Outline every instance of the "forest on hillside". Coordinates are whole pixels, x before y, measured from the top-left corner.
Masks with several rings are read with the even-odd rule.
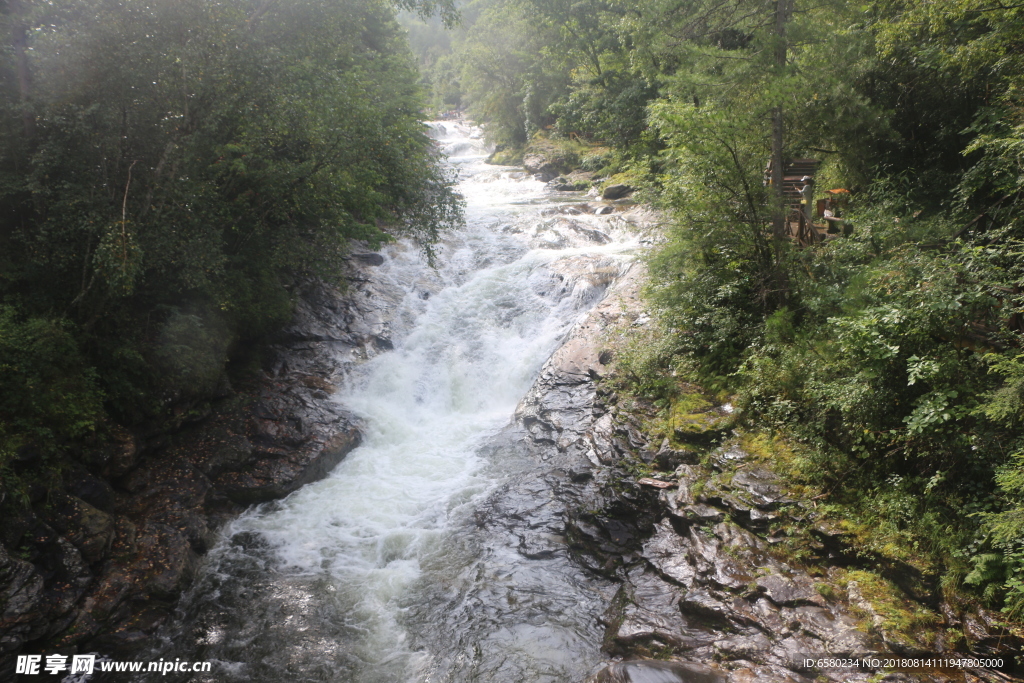
[[[651,260],[653,282],[647,294],[661,313],[661,330],[638,344],[628,360],[632,386],[670,412],[687,380],[738,401],[744,423],[769,437],[778,467],[814,492],[868,551],[907,563],[931,577],[944,596],[971,595],[1015,618],[1024,615],[1024,338],[1022,189],[1024,185],[1024,5],[1007,0],[814,0],[472,0],[461,7],[462,25],[451,33],[412,17],[404,21],[437,109],[461,109],[484,123],[506,161],[532,148],[555,149],[598,177],[628,183],[672,217],[670,232]],[[850,198],[842,210],[843,233],[803,245],[779,229],[783,200],[765,164],[772,158],[816,160],[816,201],[839,189]]]
[[[429,241],[460,218],[460,204],[421,123],[421,87],[404,35],[394,18],[395,6],[370,0],[257,0],[142,2],[131,0],[9,0],[0,4],[0,302],[0,503],[17,506],[56,487],[72,463],[90,464],[107,439],[126,428],[153,435],[202,414],[209,401],[258,366],[260,349],[290,318],[297,285],[312,276],[334,279],[353,239],[376,245],[406,234]],[[451,18],[451,4],[408,0],[399,6]]]

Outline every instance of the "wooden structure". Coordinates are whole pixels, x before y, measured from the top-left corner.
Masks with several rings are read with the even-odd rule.
[[[824,238],[815,227],[812,221],[807,219],[812,208],[805,210],[801,190],[805,184],[804,178],[809,178],[813,180],[820,162],[815,159],[802,158],[789,160],[784,164],[782,194],[786,215],[787,230],[791,238],[804,246],[820,241]],[[770,187],[772,175],[772,161],[769,160],[765,173],[765,185]]]
[[[847,204],[850,194],[848,190],[842,189],[826,190],[824,198],[819,199],[812,205],[807,205],[801,191],[806,184],[805,177],[813,181],[820,162],[815,159],[793,159],[786,162],[783,171],[783,181],[782,194],[786,215],[786,226],[790,238],[805,246],[819,242],[831,237],[849,234],[851,227],[849,223],[837,215]],[[770,160],[765,170],[764,184],[771,187],[772,163]]]

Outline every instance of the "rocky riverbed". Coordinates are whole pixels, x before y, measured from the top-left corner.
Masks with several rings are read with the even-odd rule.
[[[0,670],[13,674],[13,656],[20,652],[70,653],[96,651],[114,655],[133,652],[166,621],[182,591],[189,586],[197,562],[214,541],[216,529],[251,504],[282,498],[306,484],[324,478],[361,440],[359,420],[328,396],[347,367],[388,349],[388,310],[393,291],[372,278],[372,270],[382,262],[380,254],[356,253],[350,260],[346,292],[313,280],[301,286],[295,318],[271,349],[273,360],[261,380],[237,393],[226,384],[210,408],[184,418],[180,430],[151,434],[122,432],[93,469],[67,473],[65,488],[48,491],[17,517],[4,520],[0,538]]]

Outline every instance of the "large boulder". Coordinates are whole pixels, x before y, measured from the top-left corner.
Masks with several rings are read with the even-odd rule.
[[[97,508],[74,496],[53,494],[48,522],[79,550],[85,561],[91,564],[99,561],[105,556],[114,538],[115,525],[113,516]]]
[[[539,154],[527,154],[523,159],[523,167],[529,172],[534,174],[549,175],[553,178],[560,173],[559,167],[551,160],[546,156]]]
[[[634,188],[628,185],[620,183],[615,183],[605,187],[602,192],[602,198],[606,200],[613,200],[622,198],[632,193]]]

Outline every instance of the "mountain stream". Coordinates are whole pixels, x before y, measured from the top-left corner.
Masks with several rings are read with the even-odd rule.
[[[598,666],[603,630],[598,620],[615,588],[576,565],[567,551],[553,489],[542,482],[553,466],[523,445],[524,429],[514,429],[513,415],[547,359],[635,256],[641,242],[637,229],[617,214],[596,215],[580,193],[556,193],[520,169],[485,165],[486,150],[478,129],[456,121],[428,124],[456,173],[466,202],[466,227],[443,237],[431,268],[419,247],[402,241],[386,247],[374,275],[396,303],[389,312],[391,349],[350,367],[333,397],[365,420],[365,439],[326,479],[309,485],[282,500],[252,508],[221,531],[220,540],[208,554],[154,658],[213,661],[213,671],[180,680],[392,683],[397,681],[580,682]]]

